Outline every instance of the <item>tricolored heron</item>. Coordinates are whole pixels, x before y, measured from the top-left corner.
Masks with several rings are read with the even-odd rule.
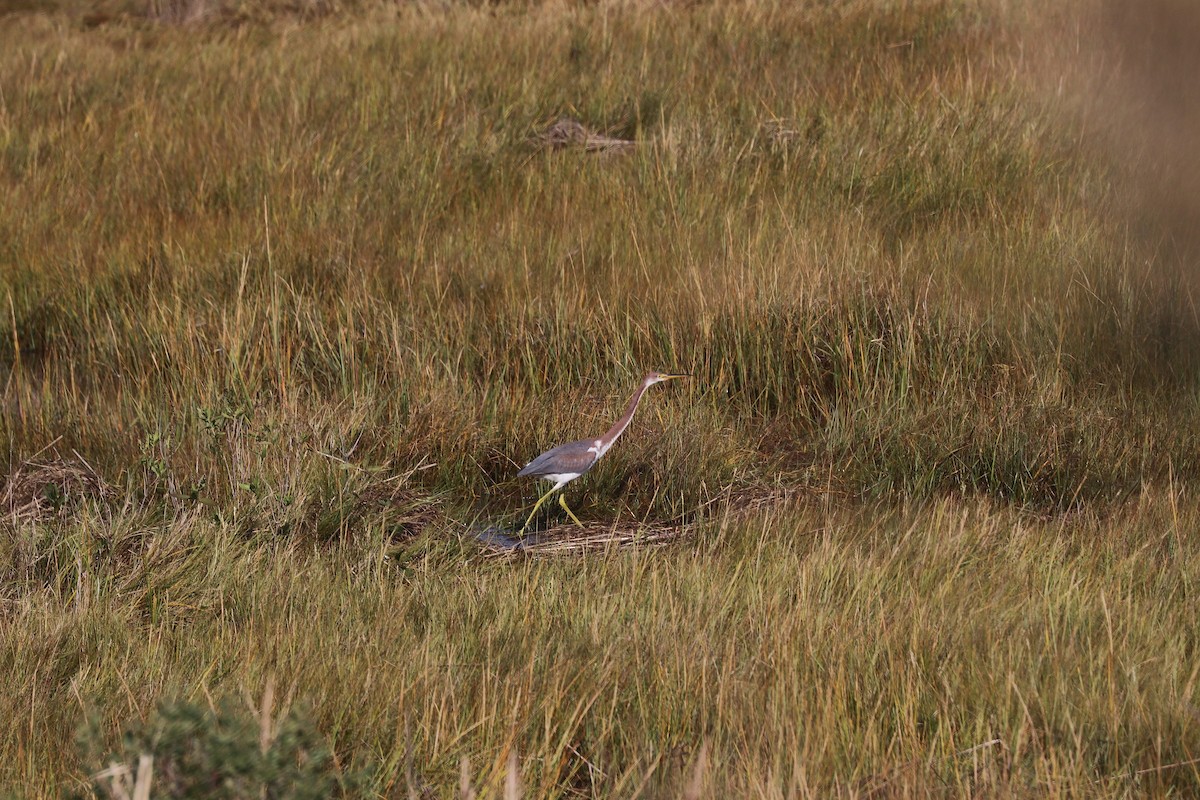
[[[645,391],[654,384],[669,380],[690,377],[682,374],[664,374],[653,372],[647,374],[640,386],[631,397],[624,413],[602,437],[575,441],[555,447],[541,454],[526,465],[518,474],[554,482],[554,486],[538,499],[521,530],[526,530],[541,505],[549,496],[586,472],[608,451],[629,424]],[[564,494],[559,494],[560,505],[578,526],[583,527],[580,521],[566,504]]]

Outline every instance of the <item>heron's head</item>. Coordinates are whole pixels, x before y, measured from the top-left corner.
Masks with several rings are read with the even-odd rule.
[[[687,378],[691,376],[685,374],[672,374],[653,372],[649,372],[644,380],[644,385],[647,386],[675,379]]]

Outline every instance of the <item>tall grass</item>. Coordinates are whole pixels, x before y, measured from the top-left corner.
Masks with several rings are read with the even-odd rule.
[[[1047,95],[1037,71],[1067,44],[1081,53],[1091,32],[1068,5],[864,1],[845,4],[353,5],[72,6],[0,15],[0,273],[3,277],[4,532],[0,537],[0,719],[0,776],[27,797],[82,787],[93,765],[69,743],[87,717],[109,738],[174,700],[214,708],[277,680],[310,715],[339,768],[370,764],[374,791],[452,791],[466,756],[476,788],[498,796],[514,751],[530,796],[672,795],[699,777],[714,796],[1185,795],[1196,790],[1194,714],[1196,452],[1194,317],[1178,252],[1123,196],[1128,171],[1091,136],[1085,104]],[[581,517],[624,531],[642,524],[678,525],[688,536],[675,547],[576,559],[487,560],[467,530],[519,520],[536,489],[510,480],[521,463],[553,444],[605,429],[642,373],[660,367],[695,377],[652,395],[628,435],[571,493]],[[533,134],[562,114],[639,144],[621,157],[541,150]],[[1120,67],[1098,55],[1090,62],[1053,59],[1070,81]]]

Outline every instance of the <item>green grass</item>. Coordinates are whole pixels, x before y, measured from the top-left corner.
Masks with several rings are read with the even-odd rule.
[[[18,797],[84,791],[123,731],[164,730],[193,714],[250,739],[266,684],[332,756],[333,775],[368,775],[350,793],[453,796],[466,757],[476,790],[501,797],[508,756],[516,751],[528,797],[679,796],[699,774],[708,796],[1186,797],[1199,791],[1196,679],[1200,413],[1187,237],[1137,180],[1165,166],[1120,150],[1078,88],[1121,74],[1071,8],[997,2],[480,5],[213,3],[196,23],[120,1],[83,8],[65,0],[52,9],[0,8],[0,352],[6,472],[0,510],[0,754],[0,782]],[[466,531],[479,522],[516,523],[537,489],[511,476],[549,445],[605,430],[644,371],[690,371],[693,381],[655,388],[624,440],[569,493],[577,514],[618,533],[677,525],[683,538],[666,548],[491,560]],[[562,114],[639,143],[631,155],[540,151],[531,135]],[[241,723],[221,715],[245,697],[251,708]]]

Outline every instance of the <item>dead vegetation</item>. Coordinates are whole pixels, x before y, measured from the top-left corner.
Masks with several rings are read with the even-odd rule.
[[[1195,797],[1195,726],[1200,510],[1194,311],[1183,277],[1163,268],[1163,231],[1183,231],[1183,190],[1141,209],[1177,208],[1164,227],[1131,225],[1122,180],[1065,108],[1088,28],[1032,2],[453,3],[343,4],[113,0],[82,11],[68,1],[0,15],[0,256],[5,464],[0,492],[0,793],[57,798],[97,777],[136,792],[139,758],[152,754],[155,788],[170,759],[152,747],[158,703],[182,696],[178,743],[189,753],[191,724],[278,676],[313,713],[302,742],[328,749],[325,778],[373,768],[361,796],[504,794],[519,752],[519,790],[533,797],[930,797]],[[658,399],[579,487],[581,530],[550,510],[523,540],[504,527],[481,544],[468,519],[511,520],[532,503],[532,485],[511,481],[524,456],[609,425],[636,377],[650,368],[693,373],[689,388]],[[1064,54],[1048,103],[1024,71],[1038,46]],[[74,749],[83,718],[96,719],[95,754]],[[117,754],[129,726],[147,731],[149,745]],[[263,755],[262,730],[250,725],[247,751]]]
[[[604,155],[630,153],[638,144],[632,140],[616,138],[595,132],[576,120],[569,117],[561,117],[533,137],[534,143],[539,147],[550,150],[579,149],[585,152]]]
[[[115,491],[78,453],[69,458],[51,458],[41,457],[24,461],[11,470],[4,480],[0,503],[5,519],[12,524],[22,523],[29,524],[64,518],[76,512],[81,504],[88,502],[103,503],[116,497]]]
[[[467,531],[467,536],[480,544],[485,554],[495,557],[522,555],[575,556],[627,547],[651,547],[665,545],[686,540],[695,534],[696,525],[619,525],[585,524],[582,528],[570,523],[555,525],[539,532],[522,536],[495,528],[473,529]]]

